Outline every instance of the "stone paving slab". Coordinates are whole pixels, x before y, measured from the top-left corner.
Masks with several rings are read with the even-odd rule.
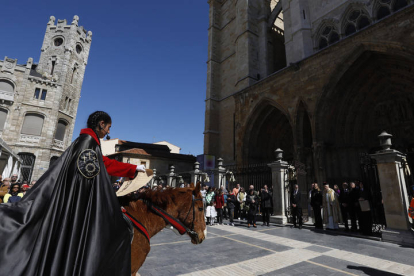
[[[328,256],[324,255],[310,260],[311,261],[323,265],[334,267],[340,270],[356,275],[363,275],[394,276],[403,275],[398,273],[393,273],[381,270],[377,268],[371,268],[360,264],[356,262],[348,261]]]
[[[404,275],[414,275],[414,267],[412,263],[414,256],[414,249],[401,247],[397,245],[375,241],[341,236],[329,235],[308,230],[291,229],[284,227],[268,227],[248,228],[241,226],[223,226],[208,227],[208,238],[200,245],[192,245],[188,236],[177,236],[170,231],[163,231],[151,240],[152,248],[146,261],[139,271],[140,275],[284,275],[379,275],[387,276]]]
[[[274,271],[261,275],[262,276],[272,276],[276,275],[281,276],[304,276],[302,275],[311,276],[344,276],[351,275],[346,273],[330,269],[325,269],[327,268],[323,267],[307,262],[302,262],[297,264],[284,268]],[[355,274],[358,275],[360,274]]]

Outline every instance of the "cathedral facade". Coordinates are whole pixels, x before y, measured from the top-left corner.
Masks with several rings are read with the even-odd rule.
[[[309,181],[340,183],[361,178],[361,158],[378,150],[378,135],[384,130],[393,135],[394,148],[412,157],[414,148],[414,0],[366,0],[362,1],[334,0],[209,0],[210,12],[206,105],[204,141],[204,153],[223,158],[226,164],[244,165],[269,163],[275,160],[274,151],[280,147],[284,152],[284,159],[294,164],[300,164],[306,172]]]
[[[11,156],[4,155],[0,156],[0,173],[7,167],[7,174],[14,172],[20,172],[20,180],[37,180],[62,153],[70,145],[74,127],[83,79],[91,45],[92,32],[88,32],[82,27],[78,25],[79,17],[75,16],[69,25],[66,20],[57,20],[51,16],[47,26],[39,61],[36,65],[30,57],[24,65],[17,64],[17,60],[6,56],[4,60],[0,61],[0,131],[2,140],[20,157],[21,165],[9,163]],[[10,175],[2,175],[7,178]]]

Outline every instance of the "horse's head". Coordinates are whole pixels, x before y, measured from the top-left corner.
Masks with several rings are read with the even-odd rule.
[[[200,191],[200,183],[197,183],[196,188],[192,183],[192,187],[183,191],[185,194],[184,199],[180,203],[180,209],[181,211],[179,217],[180,221],[191,231],[186,232],[191,238],[192,244],[199,244],[205,239],[207,234],[207,230],[205,221],[204,216],[204,211],[202,197]]]

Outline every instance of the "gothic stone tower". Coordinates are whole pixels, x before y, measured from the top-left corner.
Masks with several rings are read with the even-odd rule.
[[[366,157],[378,150],[378,135],[385,130],[393,135],[395,149],[407,154],[407,163],[412,167],[414,163],[414,114],[413,110],[414,34],[414,0],[209,0],[210,16],[206,103],[204,153],[224,158],[225,164],[250,165],[267,164],[275,160],[274,149],[281,148],[284,152],[284,159],[301,169],[302,175],[306,175],[306,184],[314,181],[336,183],[367,178],[360,166],[367,165]]]
[[[79,17],[75,15],[70,25],[66,20],[56,20],[52,15],[47,25],[46,32],[41,50],[41,56],[38,64],[33,63],[33,59],[29,58],[26,65],[18,65],[17,61],[6,57],[4,61],[0,61],[0,117],[1,137],[23,160],[23,164],[20,170],[20,180],[36,180],[47,170],[52,162],[58,158],[71,142],[84,75],[91,45],[92,31],[87,32],[83,27],[78,26]],[[19,172],[19,168],[15,167],[12,172]],[[8,161],[0,158],[0,163]]]
[[[207,83],[204,143],[204,153],[218,157],[219,155],[225,159],[226,163],[235,161],[236,157],[235,142],[235,134],[236,120],[234,110],[235,106],[232,96],[235,93],[255,84],[255,83],[286,66],[283,15],[279,1],[275,0],[244,0],[240,1],[230,0],[210,0],[210,17],[208,39]]]

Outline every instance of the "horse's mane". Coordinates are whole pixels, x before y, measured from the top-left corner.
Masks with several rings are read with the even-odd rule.
[[[195,189],[191,188],[170,188],[172,187],[161,190],[151,190],[149,189],[141,193],[140,192],[139,199],[142,200],[146,200],[163,209],[166,209],[168,205],[170,205],[176,202],[178,194],[187,193],[187,192],[191,192]],[[135,204],[130,204],[131,207],[134,207]]]

